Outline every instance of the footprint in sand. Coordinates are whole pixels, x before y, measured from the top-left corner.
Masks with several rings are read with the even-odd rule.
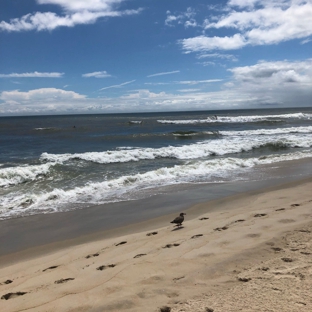
[[[146,255],[147,254],[139,254],[135,256],[133,257],[135,258],[139,258]]]
[[[300,206],[300,204],[292,204],[291,207],[295,207]]]
[[[285,262],[293,262],[293,259],[289,258],[284,257],[286,258],[281,258],[281,260],[283,260]]]
[[[198,220],[208,220],[210,218],[206,217],[203,217]]]
[[[204,235],[202,234],[199,234],[192,236],[191,239],[195,239],[196,238],[201,237]]]
[[[241,219],[234,221],[234,223],[242,222],[246,221],[244,219]]]
[[[13,282],[14,281],[7,279],[9,280],[4,281],[6,282],[0,283],[0,285],[9,284]]]
[[[267,215],[268,214],[261,213],[259,214],[255,214],[254,217],[262,217]]]
[[[279,252],[284,250],[283,249],[278,247],[272,247],[271,249],[275,251],[275,252]]]
[[[1,299],[7,300],[15,298],[19,296],[22,296],[28,293],[26,292],[17,292],[15,293],[8,293],[2,296]]]
[[[48,271],[46,270],[51,270],[56,268],[60,266],[52,266],[50,267],[49,267],[43,270],[43,272]]]
[[[107,268],[112,268],[116,266],[115,264],[112,264],[108,265],[103,265],[97,268],[96,269],[96,270],[100,270],[101,271],[106,269]]]
[[[152,236],[158,234],[158,232],[154,231],[156,232],[152,232],[145,234],[148,236]]]
[[[252,279],[250,278],[238,278],[238,281],[244,282],[248,282]]]
[[[85,257],[87,259],[92,258],[90,257],[95,257],[99,256],[99,253],[94,253],[96,254],[92,254]]]
[[[274,210],[276,211],[282,211],[286,209],[284,208],[280,208],[278,209]]]
[[[214,229],[214,231],[219,231],[226,230],[229,228],[226,226],[222,227],[221,228],[219,227]]]
[[[170,312],[171,310],[171,308],[167,306],[162,306],[164,307],[159,308],[159,312]]]
[[[263,267],[259,269],[263,271],[268,271],[269,269],[269,267]]]
[[[177,281],[182,279],[186,277],[184,276],[180,276],[182,277],[173,278],[173,281]]]
[[[74,278],[67,278],[65,279],[61,279],[54,282],[56,284],[60,284],[76,279]]]
[[[119,246],[127,243],[127,241],[122,241],[122,242],[115,244],[115,246]]]
[[[180,245],[181,244],[175,243],[173,244],[168,244],[162,248],[167,248],[176,247]]]

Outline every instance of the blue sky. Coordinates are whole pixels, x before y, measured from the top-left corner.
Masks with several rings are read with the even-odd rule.
[[[297,0],[240,0],[218,1],[189,0],[1,0],[0,7],[0,115],[12,115],[137,112],[282,107],[312,106],[312,0],[305,1]]]

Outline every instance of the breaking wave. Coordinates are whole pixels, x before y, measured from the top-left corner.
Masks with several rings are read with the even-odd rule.
[[[201,119],[179,120],[157,120],[158,123],[169,124],[190,124],[211,123],[242,123],[261,122],[265,121],[270,122],[279,122],[283,120],[292,119],[304,119],[308,120],[312,119],[312,114],[300,113],[295,113],[293,114],[269,115],[242,116],[219,116],[215,117],[215,116],[208,117],[205,119]]]
[[[56,165],[52,163],[46,163],[48,164],[22,166],[6,168],[0,168],[0,187],[7,187],[16,185],[40,179],[48,174],[50,170],[51,166]]]
[[[204,161],[189,161],[182,165],[177,165],[170,168],[164,167],[159,169],[137,174],[124,176],[107,181],[90,183],[82,187],[76,187],[72,189],[66,190],[56,188],[50,192],[38,194],[33,193],[26,195],[18,192],[7,195],[0,198],[0,219],[4,219],[10,217],[40,213],[48,213],[73,209],[73,203],[77,205],[85,205],[105,203],[124,200],[130,200],[140,191],[162,185],[171,185],[186,182],[205,182],[214,178],[224,179],[230,175],[233,171],[238,171],[254,167],[254,166],[312,157],[312,153],[307,151],[286,154],[262,156],[258,158],[241,159],[232,157],[208,160]]]
[[[40,158],[41,161],[61,163],[72,160],[85,161],[103,164],[131,162],[136,162],[142,160],[151,160],[159,158],[171,158],[184,160],[189,159],[196,159],[210,156],[232,154],[249,151],[267,146],[272,146],[284,148],[298,147],[307,148],[312,146],[311,136],[307,137],[305,135],[299,136],[292,134],[285,136],[281,134],[273,136],[259,136],[251,138],[242,134],[238,136],[230,136],[230,133],[219,139],[207,140],[188,145],[176,146],[170,146],[158,148],[131,148],[115,150],[111,150],[102,152],[92,152],[68,154],[55,154],[43,153]]]

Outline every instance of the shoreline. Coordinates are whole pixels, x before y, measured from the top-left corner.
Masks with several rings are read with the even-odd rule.
[[[100,205],[66,212],[60,212],[49,214],[40,214],[0,221],[0,236],[4,238],[4,242],[0,247],[0,268],[7,263],[19,261],[18,259],[27,259],[73,246],[102,239],[120,236],[146,230],[151,230],[155,227],[162,227],[168,225],[168,220],[181,211],[188,211],[187,219],[195,218],[205,211],[197,207],[203,206],[210,211],[221,208],[223,203],[232,199],[244,197],[286,187],[291,187],[312,180],[312,176],[309,170],[304,171],[311,159],[292,161],[286,171],[283,163],[274,169],[278,174],[278,178],[253,181],[239,181],[223,183],[211,183],[199,185],[188,185],[184,188],[172,186],[172,191],[137,200]],[[286,175],[286,182],[280,173],[285,171]],[[291,175],[294,171],[298,175]]]
[[[8,255],[7,260],[11,257],[11,261],[0,267],[0,295],[5,298],[0,303],[6,311],[102,311],[157,312],[162,305],[170,307],[172,312],[184,311],[189,312],[205,311],[206,307],[219,311],[252,311],[252,306],[258,306],[257,311],[265,311],[269,308],[273,311],[311,311],[312,303],[310,292],[311,285],[312,265],[309,261],[312,248],[310,244],[312,229],[312,177],[246,192],[207,202],[202,202],[193,206],[186,210],[186,218],[181,228],[176,228],[169,222],[175,213],[140,223],[141,227],[138,232],[138,224],[113,230],[110,234],[98,233],[94,236],[78,238],[59,249],[46,245],[46,252],[42,254],[38,253],[29,258],[22,254]]]

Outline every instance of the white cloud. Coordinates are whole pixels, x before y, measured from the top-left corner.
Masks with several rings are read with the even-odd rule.
[[[271,85],[271,89],[274,85],[275,88],[279,86],[285,87],[286,84],[289,87],[291,83],[296,83],[302,85],[312,85],[312,59],[309,60],[296,62],[281,61],[275,62],[268,62],[262,61],[255,65],[251,66],[238,67],[228,70],[233,73],[235,80],[241,82],[246,82],[258,85]]]
[[[24,103],[27,102],[31,103],[44,100],[44,101],[67,100],[73,100],[82,99],[86,97],[72,91],[66,91],[61,89],[51,88],[42,88],[40,89],[31,90],[27,92],[23,92],[18,90],[9,91],[5,91],[1,93],[0,99],[4,101],[12,101],[17,102],[19,101]]]
[[[137,14],[141,12],[141,9],[119,11],[115,9],[115,6],[126,0],[90,0],[86,1],[80,0],[76,1],[58,0],[36,0],[40,4],[55,4],[61,6],[66,13],[62,15],[58,15],[53,12],[40,12],[30,13],[18,18],[11,19],[10,22],[2,21],[0,23],[0,30],[5,31],[28,31],[33,30],[42,31],[47,30],[51,31],[59,27],[73,27],[79,24],[91,24],[96,22],[99,18],[106,17],[114,17]]]
[[[225,59],[233,61],[237,61],[237,59],[234,55],[230,54],[214,53],[203,53],[205,54],[200,54],[196,57],[199,59],[210,58],[214,58]]]
[[[238,92],[248,95],[254,99],[254,103],[280,103],[285,106],[306,106],[311,105],[312,91],[312,58],[304,61],[292,62],[287,61],[269,62],[262,61],[255,65],[234,68],[229,71],[233,73],[233,79],[230,83],[229,88]]]
[[[166,75],[178,73],[180,73],[179,69],[178,71],[177,69],[176,71],[164,72],[154,74],[146,76],[148,77],[152,77]]]
[[[175,22],[176,23],[179,24],[183,24],[185,28],[192,27],[196,27],[198,26],[196,21],[195,19],[196,13],[193,9],[189,7],[186,12],[181,13],[174,15],[173,13],[172,15],[170,11],[166,11],[167,17],[165,21],[165,25],[168,26],[173,27]]]
[[[82,11],[86,10],[91,11],[110,11],[114,5],[119,4],[125,0],[70,0],[38,0],[36,1],[40,4],[53,4],[61,6],[64,10],[69,11]]]
[[[132,81],[125,82],[121,84],[115,85],[110,86],[102,88],[98,91],[100,91],[112,88],[119,88],[125,85],[135,82],[137,80],[130,80]]]
[[[183,48],[187,53],[192,52],[200,52],[218,49],[226,50],[230,50],[237,49],[244,47],[247,43],[244,37],[240,34],[236,34],[231,37],[226,36],[224,37],[213,37],[199,36],[192,38],[180,40],[181,45],[182,44]]]
[[[112,76],[105,71],[96,71],[98,72],[87,73],[82,75],[82,77],[88,78],[92,77],[97,78],[105,78],[110,77]]]
[[[311,106],[312,90],[312,58],[302,61],[284,61],[272,62],[262,61],[251,66],[235,67],[228,71],[232,76],[222,85],[221,89],[217,88],[213,91],[201,91],[191,87],[195,85],[201,86],[213,82],[221,81],[217,79],[207,80],[181,81],[173,82],[174,84],[186,86],[185,90],[181,89],[176,92],[157,92],[147,89],[127,91],[116,98],[103,97],[99,98],[89,98],[76,92],[52,88],[37,89],[24,92],[17,90],[0,92],[0,115],[21,114],[81,113],[115,113],[193,110],[244,108],[258,108],[268,104],[276,104],[284,107],[303,106]],[[120,87],[134,81],[131,81],[111,87]]]
[[[209,80],[201,80],[185,81],[177,81],[176,83],[180,84],[193,85],[207,83],[219,82],[223,80],[221,79],[211,79]]]
[[[18,73],[4,74],[0,74],[0,78],[59,78],[63,76],[64,74],[65,73],[51,72],[40,72],[34,71],[36,72],[24,73]]]
[[[202,89],[180,89],[182,90],[178,90],[178,92],[186,92],[184,93],[197,92],[201,90]]]
[[[226,14],[222,14],[205,20],[204,27],[205,30],[216,29],[231,29],[237,32],[232,36],[217,37],[200,36],[184,39],[179,41],[183,48],[187,52],[200,52],[214,50],[228,50],[239,49],[247,45],[266,45],[273,44],[294,39],[301,39],[312,35],[312,2],[309,0],[282,0],[273,2],[269,1],[251,0],[247,1],[239,0],[232,0],[228,2]]]
[[[165,82],[147,82],[143,84],[148,85],[152,85],[156,86],[163,85],[168,85],[171,83]]]
[[[128,95],[122,96],[121,95],[121,99],[153,99],[165,96],[166,94],[165,92],[155,93],[145,89],[139,89],[141,90],[136,90],[134,93],[132,90],[132,93]]]

